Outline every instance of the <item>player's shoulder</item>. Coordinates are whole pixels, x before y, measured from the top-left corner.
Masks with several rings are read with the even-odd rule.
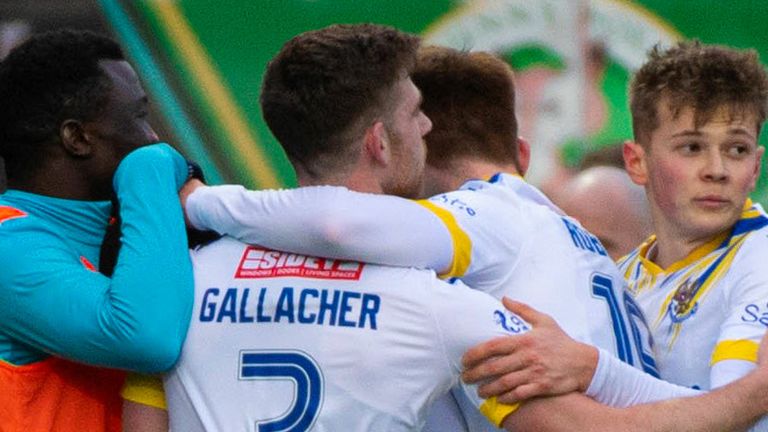
[[[500,217],[504,220],[515,219],[514,213],[520,210],[523,202],[514,190],[502,184],[497,184],[482,180],[471,180],[464,183],[459,189],[435,195],[425,200],[418,202],[434,211],[435,207],[445,209],[463,220],[482,219],[498,220]]]
[[[56,230],[42,218],[18,208],[0,204],[0,274],[0,278],[15,278],[31,269],[36,269],[55,266],[60,258],[66,261],[79,257],[66,252],[70,250],[69,244],[64,236]]]
[[[34,213],[20,206],[12,204],[0,199],[0,242],[11,242],[22,248],[27,244],[34,242],[42,238],[60,238],[59,234],[45,220]]]
[[[18,223],[24,220],[29,222],[31,214],[18,206],[6,202],[0,198],[0,229],[8,229],[12,230],[19,227]],[[16,221],[16,223],[8,223],[12,221]]]
[[[731,265],[731,270],[737,270],[741,272],[753,272],[765,274],[768,279],[768,268],[764,264],[768,258],[768,225],[748,233],[741,244],[735,244],[739,248],[736,252]]]

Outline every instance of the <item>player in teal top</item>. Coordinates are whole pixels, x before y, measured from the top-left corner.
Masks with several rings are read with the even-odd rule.
[[[153,145],[132,152],[119,166],[114,183],[121,209],[123,234],[119,262],[111,279],[95,271],[99,263],[99,249],[105,233],[112,206],[109,201],[87,201],[63,199],[10,189],[0,197],[0,210],[8,218],[0,223],[0,319],[0,358],[14,364],[28,364],[51,354],[89,363],[136,370],[155,371],[167,369],[175,360],[184,337],[191,306],[191,267],[185,250],[186,242],[176,191],[186,178],[187,170],[185,160],[167,145]]]
[[[147,121],[147,99],[137,77],[116,43],[106,38],[83,32],[61,32],[37,37],[13,51],[0,65],[0,155],[5,159],[9,190],[0,197],[0,359],[15,365],[26,365],[54,355],[85,363],[150,372],[166,370],[175,362],[185,335],[191,311],[193,280],[177,192],[189,174],[183,157],[166,144],[148,145],[159,140]],[[109,198],[114,193],[120,205],[122,245],[112,278],[97,273],[100,249],[112,208]]]

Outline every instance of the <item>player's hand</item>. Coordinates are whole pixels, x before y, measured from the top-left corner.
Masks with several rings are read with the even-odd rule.
[[[182,187],[179,193],[179,197],[181,201],[182,209],[184,213],[185,222],[188,227],[192,226],[187,216],[186,209],[186,205],[188,197],[197,189],[205,185],[202,181],[196,178],[190,178]]]
[[[475,346],[464,354],[462,361],[465,370],[461,376],[464,381],[471,384],[486,381],[478,389],[479,396],[485,398],[497,396],[500,402],[510,404],[533,397],[557,395],[575,391],[584,392],[589,385],[597,365],[598,353],[594,347],[574,341],[562,330],[552,318],[531,308],[527,305],[504,298],[503,302],[506,308],[520,316],[533,326],[533,330],[525,334],[498,338]]]

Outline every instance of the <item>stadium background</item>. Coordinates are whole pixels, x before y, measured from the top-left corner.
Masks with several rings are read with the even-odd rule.
[[[133,0],[0,0],[0,56],[18,39],[32,32],[70,25],[111,32],[120,40],[152,96],[156,120],[164,137],[200,163],[212,183],[239,182],[258,189],[296,184],[288,161],[263,122],[258,105],[259,87],[266,64],[286,40],[301,32],[335,23],[378,22],[420,34],[428,41],[460,48],[493,50],[507,60],[517,71],[521,133],[532,142],[534,157],[529,177],[535,183],[546,182],[565,166],[575,165],[584,153],[631,137],[631,126],[627,106],[626,85],[632,71],[642,63],[646,51],[657,41],[668,43],[680,38],[696,37],[705,42],[758,49],[764,63],[768,62],[768,6],[764,0],[739,0],[731,2],[716,0],[491,0],[479,1],[443,0]],[[768,173],[765,169],[754,198],[768,204]],[[760,142],[768,145],[768,133],[763,129]]]

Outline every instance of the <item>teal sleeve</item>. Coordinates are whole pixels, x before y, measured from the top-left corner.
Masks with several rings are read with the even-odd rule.
[[[4,222],[15,223],[14,230],[1,230],[0,235],[12,235],[17,239],[0,239],[0,268],[0,316],[0,330],[15,340],[22,341],[33,348],[82,362],[145,372],[156,372],[169,369],[178,357],[190,318],[193,292],[193,275],[186,244],[186,235],[177,192],[186,177],[186,165],[182,156],[164,143],[135,150],[122,161],[114,177],[114,185],[120,205],[122,224],[122,246],[112,279],[87,269],[73,252],[63,236],[25,218]]]

